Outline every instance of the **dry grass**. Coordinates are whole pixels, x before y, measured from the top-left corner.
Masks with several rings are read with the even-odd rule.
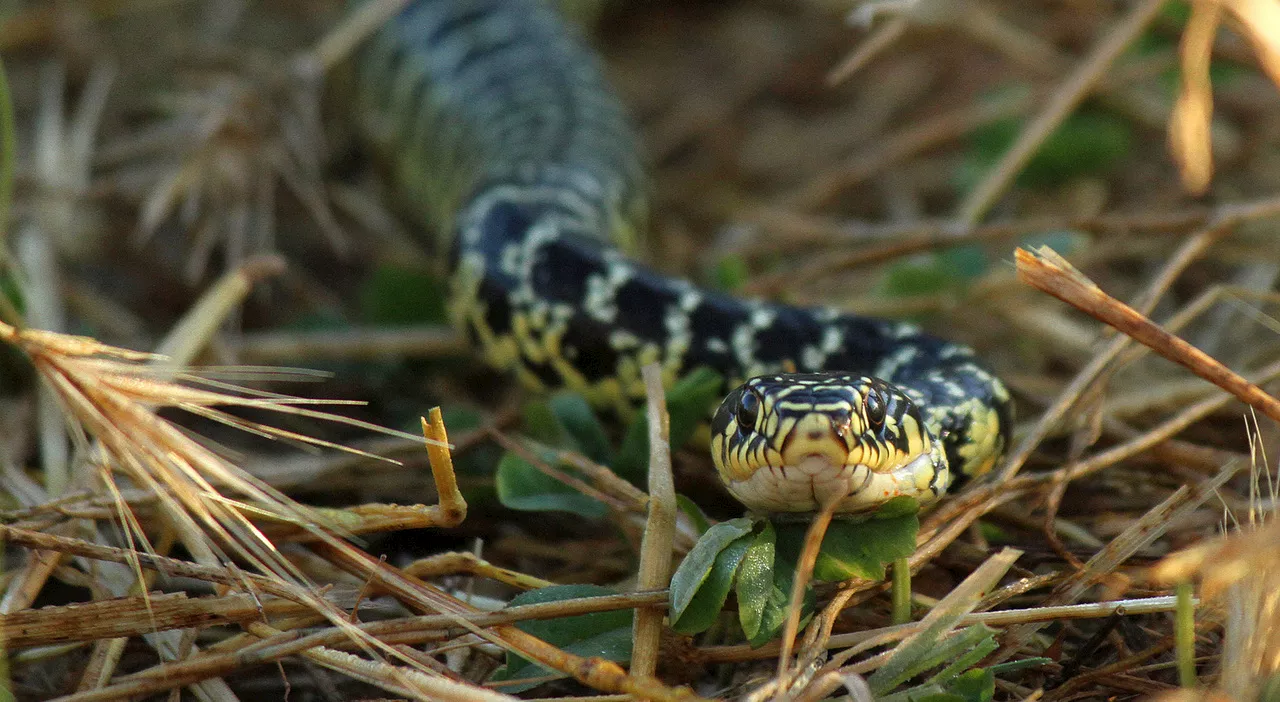
[[[1182,13],[1165,3],[871,2],[851,17],[845,1],[627,4],[604,11],[597,32],[612,75],[641,122],[655,167],[655,241],[671,271],[750,270],[742,289],[791,300],[921,316],[935,330],[973,345],[1016,390],[1021,422],[1009,457],[991,480],[967,487],[924,517],[912,568],[921,622],[892,626],[886,583],[855,581],[819,591],[818,613],[805,628],[793,620],[785,640],[752,650],[724,627],[692,640],[661,629],[668,566],[691,545],[690,525],[672,510],[673,487],[720,519],[736,515],[697,450],[654,458],[673,467],[641,490],[581,454],[535,452],[516,432],[521,396],[475,370],[459,337],[437,325],[385,326],[370,278],[436,259],[410,231],[377,167],[353,140],[343,94],[343,58],[369,26],[340,16],[343,2],[234,4],[107,0],[31,5],[0,23],[20,147],[12,182],[0,177],[0,203],[12,203],[3,246],[0,315],[0,538],[7,544],[0,596],[9,690],[19,699],[157,699],[181,688],[197,699],[322,698],[511,699],[501,685],[484,685],[506,650],[536,661],[563,677],[521,695],[567,699],[823,699],[846,692],[859,700],[909,672],[919,652],[995,632],[983,666],[1041,656],[1049,662],[998,676],[996,698],[1056,700],[1224,695],[1254,700],[1277,685],[1273,475],[1277,322],[1272,318],[1280,239],[1280,4],[1272,0],[1196,0]],[[609,506],[598,522],[502,509],[490,496],[497,449],[515,452]],[[516,622],[637,608],[635,670],[584,656],[530,636]],[[1191,580],[1200,599],[1191,651],[1204,691],[1176,692],[1172,585]],[[616,595],[501,608],[517,593],[552,582],[611,585]],[[420,423],[426,438],[376,427],[412,425],[433,404],[472,426],[447,437],[440,412]],[[244,362],[323,366],[330,376],[246,367]],[[1014,276],[1014,247],[1043,245],[1046,236],[1062,259],[1020,255]],[[1104,325],[1019,281],[1028,276]],[[1124,133],[1097,157],[1099,133]],[[1265,418],[1242,422],[1241,398]]]

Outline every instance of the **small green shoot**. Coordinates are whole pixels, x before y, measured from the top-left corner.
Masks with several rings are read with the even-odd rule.
[[[734,582],[734,576],[749,545],[752,528],[751,519],[739,518],[717,524],[708,529],[689,552],[672,578],[669,590],[669,615],[672,629],[679,633],[690,634],[703,631],[711,626],[723,605]]]
[[[525,511],[559,511],[568,512],[588,519],[603,518],[607,513],[607,508],[603,503],[540,471],[536,467],[513,453],[506,453],[500,461],[494,478],[498,497],[501,504],[510,509]],[[554,463],[555,455],[543,456],[545,463]]]
[[[711,274],[716,287],[727,292],[737,292],[742,290],[750,278],[750,271],[745,260],[741,256],[733,255],[727,255],[717,261]]]

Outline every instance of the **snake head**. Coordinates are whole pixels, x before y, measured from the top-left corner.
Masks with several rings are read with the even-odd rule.
[[[727,395],[712,419],[712,456],[722,480],[733,495],[753,511],[771,513],[815,512],[830,500],[837,500],[837,513],[869,512],[895,497],[910,496],[922,504],[933,501],[945,491],[951,477],[942,443],[928,430],[919,409],[901,389],[874,377],[832,373],[766,375],[752,378]]]

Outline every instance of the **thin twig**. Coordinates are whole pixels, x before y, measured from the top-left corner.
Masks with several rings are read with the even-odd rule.
[[[1238,466],[1228,466],[1214,476],[1206,479],[1194,487],[1183,486],[1131,524],[1104,548],[1092,557],[1083,568],[1061,583],[1043,600],[1046,605],[1070,604],[1079,598],[1101,575],[1111,572],[1135,553],[1154,541],[1176,520],[1197,508],[1238,471]],[[1018,652],[1042,626],[1038,624],[1022,624],[1009,630],[1003,638],[1001,652],[992,655],[995,661],[1004,660]]]
[[[232,349],[243,362],[256,363],[278,363],[300,358],[326,360],[356,360],[396,358],[437,358],[463,355],[468,347],[465,339],[452,328],[437,327],[387,328],[366,328],[345,330],[303,331],[267,331],[246,333],[233,343]]]
[[[1010,93],[936,114],[878,138],[871,144],[811,177],[795,191],[784,196],[783,201],[792,206],[804,209],[815,209],[831,204],[840,193],[870,179],[891,166],[930,149],[959,138],[984,126],[1023,115],[1037,102],[1034,93]]]
[[[1079,371],[1059,394],[1049,409],[1043,413],[1032,431],[1025,435],[1007,458],[998,478],[997,483],[1005,483],[1018,473],[1035,449],[1061,421],[1080,399],[1109,369],[1120,365],[1116,358],[1133,343],[1129,337],[1121,335],[1115,338],[1091,359],[1087,366]],[[1228,232],[1249,213],[1270,213],[1269,206],[1255,202],[1253,207],[1239,207],[1219,212],[1209,220],[1209,224],[1189,237],[1135,300],[1135,306],[1147,313],[1152,309],[1166,291],[1188,266],[1212,244]],[[1280,198],[1272,198],[1270,207],[1280,206]]]
[[[883,26],[877,29],[834,67],[829,72],[825,79],[828,86],[834,87],[847,80],[865,64],[889,46],[904,34],[909,25],[909,17],[901,16],[891,20]]]
[[[1034,253],[1020,247],[1016,252],[1019,279],[1070,304],[1115,328],[1169,360],[1179,363],[1206,380],[1226,390],[1274,420],[1280,421],[1280,402],[1258,387],[1182,339],[1170,333],[1131,307],[1105,293],[1065,260],[1047,247],[1042,247]]]
[[[651,676],[629,675],[617,664],[603,659],[579,656],[547,643],[512,625],[499,625],[490,630],[473,626],[464,615],[474,613],[473,608],[429,585],[406,575],[400,570],[363,552],[332,542],[317,544],[317,550],[336,566],[361,578],[366,578],[413,609],[419,611],[426,609],[453,616],[458,624],[485,640],[517,653],[548,668],[566,673],[586,685],[605,692],[627,693],[664,702],[693,702],[703,699],[686,688],[669,687]]]
[[[804,542],[795,566],[788,606],[788,615],[783,627],[776,671],[778,689],[788,689],[793,675],[799,672],[791,667],[791,654],[800,622],[804,592],[808,586],[821,545],[841,497],[848,494],[848,490],[833,489],[825,496],[819,512],[815,514],[806,532]]]

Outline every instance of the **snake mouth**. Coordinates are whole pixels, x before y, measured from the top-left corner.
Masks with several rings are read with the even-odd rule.
[[[843,459],[836,461],[827,453],[809,452],[777,465],[763,465],[745,479],[728,482],[727,487],[734,496],[751,510],[764,513],[796,513],[815,512],[832,499],[836,500],[835,512],[843,514],[855,514],[873,512],[887,501],[900,497],[911,497],[923,506],[934,501],[946,490],[949,477],[946,459],[940,451],[929,451],[888,471],[878,471],[863,463],[845,463]]]
[[[809,430],[803,438],[797,438],[794,431],[786,437],[779,452],[779,465],[789,467],[807,475],[830,471],[850,463],[850,450],[841,437],[828,427],[821,430]]]
[[[871,513],[894,498],[912,498],[921,506],[937,500],[951,480],[945,448],[906,391],[875,378],[841,375],[784,374],[752,378],[726,397],[712,421],[712,458],[727,489],[752,511],[767,513],[811,513],[833,505],[836,512],[846,514]]]

